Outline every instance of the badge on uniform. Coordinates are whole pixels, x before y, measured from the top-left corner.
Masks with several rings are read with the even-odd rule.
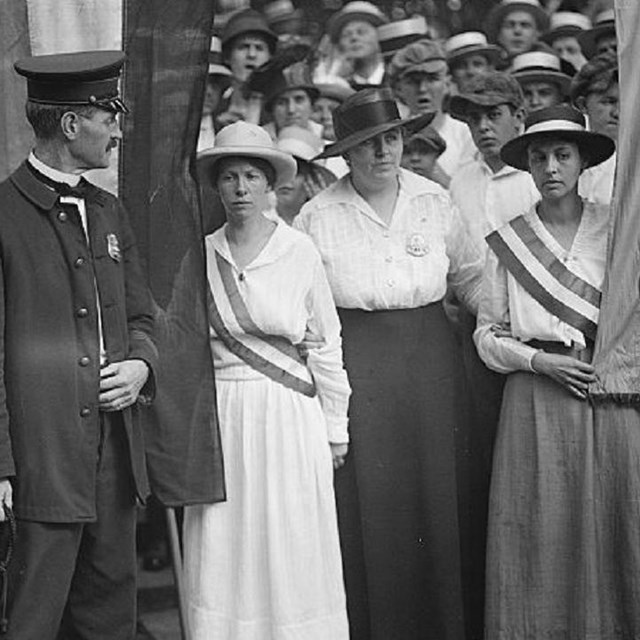
[[[429,251],[427,242],[424,236],[419,233],[412,233],[407,237],[406,246],[406,253],[415,257],[421,257],[426,255]]]
[[[122,256],[117,236],[112,233],[106,235],[107,243],[107,249],[109,256],[115,261],[120,263]]]

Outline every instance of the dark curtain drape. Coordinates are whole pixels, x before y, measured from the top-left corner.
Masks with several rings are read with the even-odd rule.
[[[125,78],[125,99],[132,113],[125,117],[120,192],[131,217],[157,310],[157,338],[161,362],[157,379],[157,395],[154,403],[143,411],[148,463],[153,493],[167,506],[224,500],[223,468],[215,408],[215,391],[206,312],[206,286],[200,206],[194,168],[195,150],[207,72],[208,54],[213,14],[213,0],[131,0],[125,3],[124,42],[127,59]]]

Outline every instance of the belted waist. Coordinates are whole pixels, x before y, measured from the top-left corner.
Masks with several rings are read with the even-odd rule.
[[[559,354],[569,356],[584,362],[590,362],[593,355],[594,342],[588,339],[586,341],[586,346],[582,347],[574,344],[568,346],[562,342],[556,341],[549,341],[534,339],[527,342],[526,344],[536,349],[539,349],[547,353]]]

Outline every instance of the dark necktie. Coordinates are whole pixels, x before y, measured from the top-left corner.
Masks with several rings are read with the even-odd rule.
[[[45,184],[57,192],[60,196],[67,197],[72,197],[82,199],[86,199],[90,183],[82,176],[77,186],[73,187],[66,183],[55,181],[39,171],[29,162],[26,162],[27,166],[38,180]]]

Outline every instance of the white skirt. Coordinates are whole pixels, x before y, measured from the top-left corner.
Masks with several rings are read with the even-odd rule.
[[[333,485],[333,470],[325,423],[318,399],[306,397],[266,378],[246,380],[216,380],[217,395],[227,490],[227,502],[186,508],[184,526],[184,564],[189,622],[193,640],[343,640],[349,637]]]

